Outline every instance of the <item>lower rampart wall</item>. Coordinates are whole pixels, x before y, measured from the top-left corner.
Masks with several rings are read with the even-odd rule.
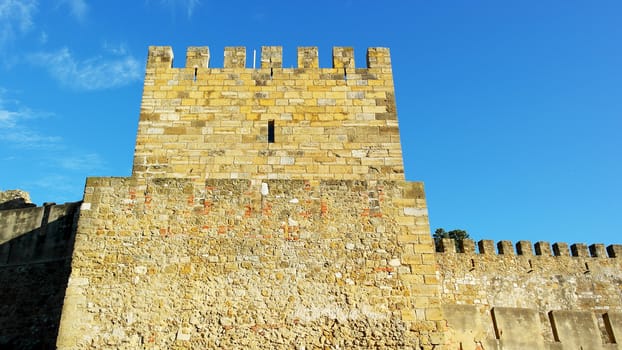
[[[557,243],[537,242],[533,247],[529,241],[518,242],[515,246],[510,242],[502,241],[495,246],[492,241],[479,241],[476,247],[473,241],[467,240],[457,245],[454,240],[443,239],[437,246],[437,260],[442,302],[448,324],[452,331],[448,336],[461,349],[617,349],[622,342],[621,322],[622,304],[622,251],[620,246],[572,244]]]
[[[79,203],[67,203],[62,205],[47,205],[43,207],[33,207],[0,211],[0,228],[2,239],[0,247],[0,349],[49,349],[54,347],[59,325],[63,301],[69,273]]]
[[[319,181],[289,180],[207,180],[201,187],[192,181],[179,179],[155,179],[146,181],[134,178],[90,178],[87,182],[79,223],[71,275],[64,307],[58,342],[59,350],[90,347],[125,348],[263,348],[267,349],[316,348],[402,348],[430,349],[442,342],[440,329],[444,325],[438,297],[439,289],[422,185],[404,181],[363,181],[341,180]]]

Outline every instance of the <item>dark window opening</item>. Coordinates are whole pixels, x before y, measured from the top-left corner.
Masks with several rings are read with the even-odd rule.
[[[197,77],[198,69],[196,66],[194,69],[194,79],[193,79],[196,83]]]
[[[268,143],[274,143],[275,141],[275,135],[274,124],[274,120],[269,120],[268,123]]]

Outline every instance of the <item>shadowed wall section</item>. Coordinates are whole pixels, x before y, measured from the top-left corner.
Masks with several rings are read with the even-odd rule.
[[[43,207],[31,207],[0,211],[0,296],[0,349],[45,349],[54,348],[67,281],[70,271],[70,265],[79,203],[68,203],[61,205],[47,205]]]

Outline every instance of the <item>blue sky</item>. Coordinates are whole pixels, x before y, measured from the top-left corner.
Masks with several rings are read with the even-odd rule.
[[[224,46],[247,46],[247,53],[264,45],[283,45],[285,67],[295,66],[296,46],[319,46],[321,67],[330,67],[331,46],[354,46],[358,67],[365,67],[365,48],[382,45],[391,49],[398,109],[407,179],[425,182],[432,228],[465,229],[476,239],[621,243],[622,175],[622,1],[422,1],[268,1],[148,0],[123,1],[65,0],[0,0],[0,190],[19,188],[30,192],[35,203],[80,201],[86,176],[130,176],[147,49],[148,45],[172,45],[176,55],[175,66],[183,65],[186,46],[210,46],[213,67],[221,67]]]

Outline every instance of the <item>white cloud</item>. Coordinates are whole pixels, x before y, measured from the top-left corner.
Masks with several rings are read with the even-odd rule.
[[[48,39],[48,37],[47,32],[43,31],[42,30],[39,36],[39,42],[40,44],[44,44],[47,43]]]
[[[9,143],[11,146],[22,149],[45,149],[58,148],[62,138],[55,136],[49,136],[43,135],[33,130],[29,130],[23,127],[16,128],[12,128],[10,131],[0,130],[0,140]]]
[[[37,9],[38,4],[36,0],[0,0],[0,48],[16,39],[20,35],[25,33],[32,29],[33,25],[33,16]]]
[[[84,0],[61,0],[59,4],[68,6],[71,13],[73,17],[75,17],[78,21],[83,22],[86,18],[88,11],[88,6]]]
[[[188,17],[189,19],[192,15],[196,6],[200,5],[200,0],[160,0],[160,5],[168,7],[172,10],[170,11],[175,11],[177,7],[180,7],[186,11]]]
[[[80,196],[76,196],[76,189],[84,185],[84,177],[80,175],[76,176],[77,175],[70,176],[47,172],[44,176],[40,176],[33,180],[26,180],[22,186],[24,188],[35,190],[37,188],[45,190],[46,196],[45,200],[53,200],[58,203],[80,200]]]
[[[76,171],[86,171],[99,169],[103,168],[104,162],[102,158],[98,154],[94,153],[89,153],[85,154],[73,154],[62,156],[58,161],[59,166],[64,169]]]
[[[4,97],[6,93],[5,89],[0,88],[0,141],[6,142],[8,146],[21,149],[29,149],[52,148],[56,147],[62,139],[60,137],[44,135],[29,127],[27,122],[33,119],[44,118],[50,116],[50,113],[37,112],[20,105],[19,101],[9,100]]]
[[[17,100],[6,98],[8,91],[0,86],[0,157],[7,169],[11,169],[13,163],[29,167],[22,170],[24,175],[11,180],[20,186],[16,187],[32,189],[39,188],[45,190],[47,199],[54,199],[58,201],[73,201],[79,198],[76,191],[83,186],[86,173],[99,171],[105,168],[105,162],[99,154],[83,150],[79,147],[75,147],[67,143],[63,138],[37,131],[34,127],[34,121],[54,115],[50,113],[36,112],[24,106]],[[11,179],[4,179],[10,183]]]
[[[100,56],[81,61],[75,59],[69,49],[65,47],[55,52],[44,52],[30,55],[30,59],[34,64],[39,65],[47,69],[52,76],[64,85],[78,89],[85,90],[98,90],[112,88],[125,85],[141,79],[142,66],[133,56],[125,54],[122,56],[111,58],[107,58]]]
[[[113,55],[120,56],[124,56],[128,55],[128,51],[126,45],[124,44],[112,44],[106,41],[103,44],[103,49],[107,52]]]
[[[0,129],[6,129],[15,127],[16,123],[16,120],[19,119],[20,115],[18,112],[6,110],[4,109],[0,109]]]
[[[32,112],[29,108],[17,107],[13,108],[5,106],[3,101],[0,98],[0,141],[6,142],[8,146],[21,149],[30,149],[57,148],[61,141],[61,137],[44,135],[29,127],[25,121],[44,117],[50,114]]]

